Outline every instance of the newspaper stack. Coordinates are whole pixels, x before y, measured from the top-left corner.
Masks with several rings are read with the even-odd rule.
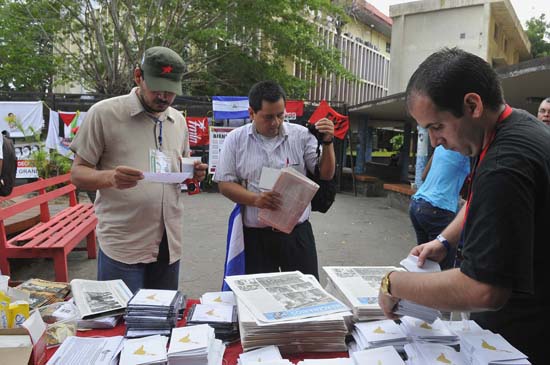
[[[328,266],[323,268],[328,276],[328,281],[327,290],[352,308],[353,315],[355,321],[361,321],[381,319],[385,318],[378,304],[378,298],[380,283],[385,274],[390,271],[400,270],[399,268],[391,266],[377,267],[340,267]]]
[[[379,320],[381,321],[365,322],[356,323],[352,334],[357,344],[357,348],[360,350],[380,347],[393,346],[398,349],[402,349],[404,345],[408,342],[406,334],[403,332],[402,327],[392,320]]]
[[[282,353],[346,351],[345,338],[347,331],[345,318],[352,316],[346,306],[325,291],[313,276],[297,272],[290,272],[235,276],[227,277],[226,281],[238,298],[238,310],[241,341],[244,351],[271,345],[278,346]]]
[[[215,337],[225,342],[232,342],[239,339],[239,332],[237,316],[237,309],[235,305],[215,304],[194,304],[189,310],[186,323],[189,326],[201,324],[209,324],[215,331]]]
[[[459,338],[456,334],[452,332],[442,320],[438,319],[431,324],[423,320],[407,316],[401,317],[401,326],[403,326],[404,332],[414,341],[421,342],[436,343],[450,345],[458,344]]]
[[[172,332],[168,353],[168,365],[220,365],[222,364],[225,347],[222,342],[214,337],[214,329],[206,324],[193,326],[174,328]]]
[[[404,346],[405,351],[410,364],[441,364],[464,365],[470,365],[470,363],[462,352],[458,352],[453,348],[449,346],[441,344],[423,343],[411,343]]]
[[[83,337],[69,336],[60,346],[49,360],[47,364],[80,365],[114,365],[119,364],[119,355],[123,346],[123,336],[99,337]]]
[[[167,360],[166,346],[169,338],[159,335],[155,335],[146,337],[134,339],[125,340],[122,350],[119,365],[140,365],[161,364],[165,364]]]
[[[405,365],[405,362],[401,358],[395,348],[391,346],[377,348],[354,352],[352,355],[353,360],[355,365],[378,365],[382,364],[401,365]]]
[[[406,300],[400,300],[395,311],[397,315],[414,317],[430,323],[434,322],[437,318],[441,318],[441,312],[435,309]],[[410,272],[422,272],[426,273],[431,272],[440,272],[441,269],[438,263],[431,260],[426,260],[422,268],[417,267],[418,257],[410,255],[399,263]]]
[[[265,209],[260,209],[258,216],[259,221],[283,232],[289,234],[298,222],[305,209],[307,208],[320,186],[291,167],[280,169],[280,173],[274,185],[272,190],[281,194],[281,204],[280,209],[275,210]]]
[[[69,293],[71,289],[69,283],[55,282],[38,279],[29,279],[17,286],[17,289],[27,292],[30,296],[29,306],[31,310],[57,302],[62,302]]]
[[[82,319],[86,320],[123,314],[126,309],[128,301],[132,295],[132,293],[124,282],[120,279],[107,281],[100,281],[77,279],[73,279],[70,284],[73,295],[74,302],[77,307]]]
[[[154,335],[155,334],[169,336],[171,331],[176,325],[180,311],[185,307],[185,297],[181,292],[174,290],[146,289],[141,289],[129,300],[125,318],[127,330],[126,337],[131,338]]]
[[[529,365],[528,357],[514,347],[499,334],[495,334],[488,330],[473,332],[463,332],[460,336],[460,344],[461,352],[465,354],[473,365],[479,365],[483,364],[494,365]]]
[[[301,361],[298,362],[297,365],[354,365],[354,361],[350,358],[333,358],[329,359],[305,359]]]

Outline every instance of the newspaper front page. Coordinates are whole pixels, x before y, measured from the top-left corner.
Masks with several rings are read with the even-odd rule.
[[[78,279],[71,280],[71,287],[75,303],[83,319],[89,319],[113,315],[123,313],[129,300],[133,294],[122,280],[98,281]]]
[[[296,271],[289,272],[232,276],[225,279],[234,293],[247,307],[259,322],[279,322],[349,311],[348,307],[324,290],[314,277]]]

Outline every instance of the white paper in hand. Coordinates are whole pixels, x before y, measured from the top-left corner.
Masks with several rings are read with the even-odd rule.
[[[418,257],[416,256],[410,255],[401,261],[400,265],[404,267],[407,271],[412,272],[440,272],[441,270],[440,266],[437,262],[427,259],[425,261],[423,267],[418,267]]]

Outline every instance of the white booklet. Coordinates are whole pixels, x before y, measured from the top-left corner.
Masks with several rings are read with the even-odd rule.
[[[222,322],[229,323],[233,322],[233,318],[235,309],[233,305],[219,304],[195,304],[191,319],[188,314],[188,320],[192,320],[192,322]]]
[[[164,364],[167,360],[166,346],[169,338],[158,335],[154,335],[146,337],[134,339],[129,339],[125,340],[122,351],[119,364],[124,365],[158,364]]]
[[[235,296],[232,291],[226,291],[222,292],[208,292],[203,294],[200,299],[201,304],[219,304],[236,305],[236,301]]]
[[[428,259],[426,259],[422,267],[418,267],[418,257],[416,256],[410,255],[404,259],[399,264],[404,267],[407,271],[412,272],[440,272],[441,270],[439,263]]]
[[[205,323],[204,325],[190,326],[173,328],[168,351],[168,356],[184,353],[202,353],[206,354],[208,346],[214,338],[214,329]]]
[[[128,304],[130,306],[155,306],[168,307],[172,305],[175,298],[179,291],[175,290],[148,289],[147,289],[140,289],[130,300]]]
[[[282,169],[274,185],[272,190],[281,194],[281,204],[280,208],[276,210],[260,209],[258,216],[259,221],[269,226],[288,234],[292,231],[319,188],[319,185],[314,182],[290,167]]]
[[[47,365],[63,364],[64,365],[110,365],[115,361],[122,348],[123,340],[123,336],[103,337],[93,337],[87,338],[83,337],[69,336],[64,341],[47,363]]]
[[[393,346],[387,346],[383,347],[355,352],[352,354],[355,364],[360,365],[377,365],[384,364],[401,365],[405,365],[404,361],[401,358]]]
[[[276,360],[281,360],[282,358],[281,354],[278,347],[272,345],[266,347],[258,348],[258,349],[239,354],[239,365],[252,365],[260,363],[263,364],[266,362]]]
[[[77,279],[73,279],[70,283],[75,303],[83,319],[89,319],[120,314],[124,312],[127,306],[128,301],[131,297],[132,293],[127,286],[121,279],[106,281],[100,281]]]

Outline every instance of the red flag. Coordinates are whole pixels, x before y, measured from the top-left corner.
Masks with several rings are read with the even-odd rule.
[[[190,147],[201,146],[209,144],[209,140],[208,117],[187,117],[186,120],[188,128],[189,133],[189,137]]]
[[[66,126],[69,126],[72,122],[76,115],[76,112],[58,112],[60,118]]]
[[[290,120],[296,120],[296,118],[301,116],[303,115],[304,107],[304,101],[302,100],[287,100],[285,106],[285,117]]]
[[[342,140],[344,139],[346,134],[349,129],[349,117],[340,114],[330,107],[328,103],[323,99],[320,104],[310,117],[308,122],[311,124],[315,124],[319,120],[323,118],[330,119],[334,124],[334,136]]]

